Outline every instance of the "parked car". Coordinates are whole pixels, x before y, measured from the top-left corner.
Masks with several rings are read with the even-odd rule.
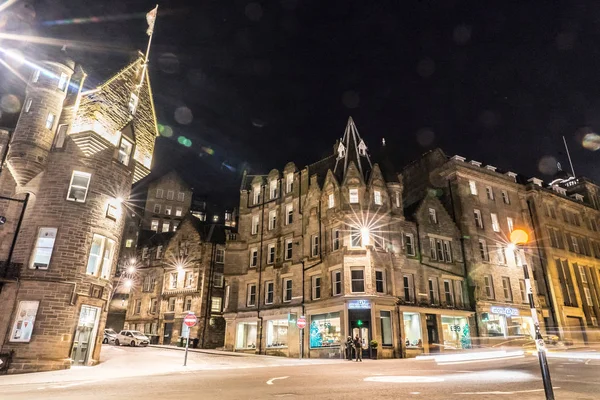
[[[114,344],[117,338],[117,332],[112,329],[109,328],[104,330],[104,335],[102,343],[105,344]]]
[[[115,341],[115,345],[119,346],[120,345],[128,345],[133,347],[138,346],[147,346],[149,343],[149,338],[142,333],[138,331],[130,330],[122,330],[117,336]]]

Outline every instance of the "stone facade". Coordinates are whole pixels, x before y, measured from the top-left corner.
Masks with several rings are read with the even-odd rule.
[[[463,276],[463,266],[458,244],[458,230],[435,197],[423,200],[422,207],[405,219],[402,202],[403,184],[401,176],[391,175],[386,178],[378,165],[372,163],[354,123],[350,118],[343,140],[335,145],[336,153],[301,170],[289,162],[281,173],[275,169],[266,175],[244,176],[240,195],[239,234],[228,237],[226,252],[226,323],[225,349],[295,357],[340,358],[347,335],[359,335],[363,342],[365,356],[389,358],[408,353],[415,354],[431,348],[441,349],[453,341],[450,329],[445,334],[445,319],[456,320],[456,325],[468,325],[469,312]],[[448,257],[439,262],[422,257],[421,247],[429,238],[447,242]],[[423,216],[431,208],[439,208],[439,220],[432,227]],[[307,323],[304,335],[294,321],[304,315]],[[428,300],[427,282],[435,282],[432,301]],[[411,329],[409,343],[401,333],[407,326]],[[448,297],[440,291],[448,280]],[[377,341],[376,351],[370,348],[370,341]]]
[[[175,233],[157,233],[146,240],[140,242],[138,256],[140,260],[134,284],[129,297],[125,328],[140,330],[150,337],[153,343],[176,345],[185,334],[183,330],[183,318],[192,311],[198,318],[198,324],[190,330],[190,339],[198,339],[198,346],[205,348],[215,348],[223,346],[224,328],[224,321],[222,317],[222,308],[224,293],[223,283],[224,247],[226,231],[224,225],[203,224],[189,213]]]
[[[156,129],[148,83],[144,84],[138,107],[146,111],[133,116],[127,106],[129,94],[136,90],[136,74],[121,72],[95,91],[81,93],[85,73],[62,55],[43,64],[45,70],[41,73],[34,71],[27,88],[25,104],[12,138],[4,168],[0,177],[0,189],[7,198],[0,205],[0,213],[10,222],[4,225],[0,233],[2,265],[0,299],[11,317],[0,320],[0,331],[9,335],[0,337],[3,352],[15,351],[9,373],[69,368],[71,364],[92,365],[98,361],[108,302],[112,291],[110,277],[114,274],[124,221],[122,200],[128,197],[138,164],[146,160],[133,156],[125,160],[119,152],[121,129],[124,133],[129,123],[139,127],[132,143],[132,152],[140,139],[140,148],[151,157]],[[111,134],[119,136],[115,141],[107,141],[92,123],[84,131],[75,129],[75,122],[86,118],[91,121],[95,118],[110,122]],[[123,71],[139,70],[142,60],[137,60]],[[19,271],[11,276],[5,272],[17,265]],[[140,125],[139,118],[145,118],[148,112],[151,118]],[[142,165],[142,175],[149,170]]]

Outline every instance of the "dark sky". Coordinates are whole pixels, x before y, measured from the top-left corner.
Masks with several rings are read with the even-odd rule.
[[[574,161],[575,171],[600,181],[596,152],[582,148],[583,134],[600,130],[600,1],[383,1],[287,0],[253,1],[195,0],[160,3],[151,53],[150,71],[159,121],[171,135],[169,153],[185,151],[176,141],[180,135],[192,140],[189,154],[203,155],[199,170],[207,163],[222,170],[223,162],[237,169],[250,168],[255,172],[267,172],[292,160],[302,167],[331,152],[334,141],[342,135],[348,116],[352,116],[368,146],[375,150],[385,138],[399,168],[425,151],[439,145],[450,155],[457,154],[502,168],[548,179],[559,161],[568,170],[562,137],[566,136]],[[144,14],[156,3],[136,0],[76,1],[40,0],[32,2],[38,15],[32,31],[42,36],[92,42],[84,51],[76,45],[68,51],[85,65],[95,81],[122,67],[146,42]],[[47,22],[75,18],[122,16],[120,21],[54,24]],[[180,157],[161,157],[157,162],[167,164]]]

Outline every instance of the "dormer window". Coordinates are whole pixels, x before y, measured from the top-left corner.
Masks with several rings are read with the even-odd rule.
[[[118,160],[122,165],[128,166],[129,164],[132,151],[133,147],[133,143],[131,142],[126,138],[122,136],[121,137],[117,158]]]
[[[288,173],[286,177],[286,193],[288,193],[292,192],[293,188],[294,177],[294,173]]]
[[[131,93],[128,106],[129,110],[129,111],[131,114],[135,114],[138,104],[138,97],[136,94],[132,93]]]
[[[351,204],[355,204],[359,203],[359,200],[358,189],[349,189],[349,201]]]
[[[260,187],[259,185],[255,185],[253,189],[253,204],[258,204],[260,199]]]
[[[275,199],[277,196],[277,183],[278,183],[277,179],[272,179],[269,184],[270,192],[270,199]]]
[[[362,156],[366,156],[367,154],[367,147],[362,139],[361,140],[358,146],[359,155]]]
[[[374,193],[374,203],[377,205],[382,205],[382,201],[381,192],[377,190],[375,190]]]
[[[338,153],[338,159],[344,158],[346,150],[344,144],[340,142],[337,149]]]

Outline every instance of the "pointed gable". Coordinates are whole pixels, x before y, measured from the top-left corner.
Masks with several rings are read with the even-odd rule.
[[[345,131],[342,139],[337,147],[337,157],[333,172],[338,176],[340,180],[344,180],[352,162],[363,178],[363,181],[366,180],[372,168],[372,164],[368,154],[366,145],[360,136],[352,117],[349,117]]]
[[[149,77],[146,73],[142,86],[138,87],[144,60],[140,57],[97,88],[82,92],[72,126],[70,136],[86,155],[90,156],[106,148],[110,145],[117,146],[120,138],[120,130],[130,125],[132,130],[135,134],[135,151],[133,157],[136,162],[134,176],[134,183],[149,174],[152,163],[155,139],[158,134],[157,124]],[[129,105],[132,94],[139,89],[135,115],[131,114]]]

